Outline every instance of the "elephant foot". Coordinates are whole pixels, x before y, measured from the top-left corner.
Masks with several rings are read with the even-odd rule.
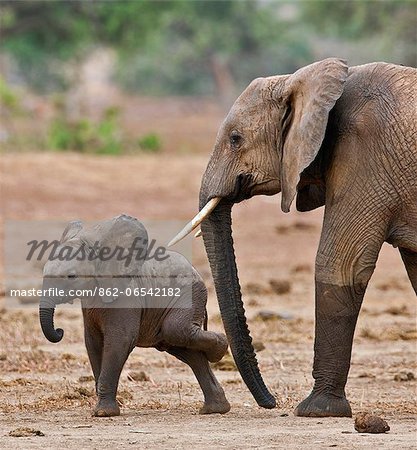
[[[352,417],[352,413],[350,405],[346,397],[335,396],[328,393],[315,393],[313,392],[297,406],[293,415],[307,417]]]
[[[105,402],[99,401],[93,411],[92,415],[96,417],[104,417],[119,416],[120,414],[120,409],[117,403],[118,402]]]
[[[227,351],[228,347],[228,342],[226,336],[222,334],[217,334],[217,342],[215,346],[211,349],[205,352],[207,357],[208,361],[213,363],[218,362],[221,360]]]
[[[230,411],[231,407],[229,403],[225,397],[221,400],[215,401],[206,401],[203,406],[199,411],[199,414],[212,414],[216,413],[220,414],[224,414]]]

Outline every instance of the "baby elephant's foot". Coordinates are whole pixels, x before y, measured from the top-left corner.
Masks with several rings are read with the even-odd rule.
[[[221,360],[227,351],[228,346],[228,342],[226,337],[224,334],[216,333],[215,332],[216,338],[216,344],[209,350],[205,352],[208,360],[209,361],[213,363]]]
[[[105,402],[103,401],[99,401],[93,411],[92,415],[98,417],[104,417],[119,416],[120,414],[120,409],[116,401],[109,401]]]
[[[230,411],[231,408],[229,403],[225,397],[221,400],[217,401],[206,401],[203,406],[199,411],[199,414],[213,414],[215,413],[224,414]]]

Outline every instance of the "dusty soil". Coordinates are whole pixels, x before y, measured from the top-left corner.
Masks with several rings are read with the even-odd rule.
[[[4,297],[0,304],[0,448],[219,448],[402,448],[416,448],[416,380],[406,373],[417,375],[416,322],[416,300],[397,251],[385,245],[365,298],[356,333],[347,391],[354,413],[361,411],[374,412],[387,420],[392,431],[379,435],[357,434],[353,419],[311,419],[294,417],[292,411],[312,386],[311,372],[314,318],[314,257],[320,233],[322,210],[302,214],[295,212],[285,215],[279,211],[279,198],[259,197],[234,207],[234,235],[241,280],[252,336],[266,346],[258,355],[264,379],[277,398],[279,407],[269,411],[258,408],[236,371],[215,370],[233,409],[225,416],[198,416],[202,395],[189,368],[169,356],[152,349],[135,349],[122,374],[119,392],[122,413],[121,417],[101,419],[89,417],[95,400],[91,372],[83,343],[81,317],[78,307],[59,309],[55,323],[67,331],[63,341],[56,345],[47,342],[39,329],[36,308],[6,309]],[[207,161],[207,155],[171,154],[113,158],[45,153],[41,154],[5,155],[1,156],[1,227],[9,220],[82,219],[99,220],[125,212],[142,219],[187,219],[196,212],[200,177]],[[209,328],[217,331],[222,328],[202,241],[193,240],[193,262],[209,285]],[[29,427],[43,432],[46,436],[12,437],[7,434],[18,427]],[[129,381],[129,373],[146,372],[149,381]],[[259,319],[258,312],[267,310],[275,313],[270,320]]]

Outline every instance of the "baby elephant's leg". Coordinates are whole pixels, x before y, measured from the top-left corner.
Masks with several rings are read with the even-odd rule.
[[[186,321],[184,318],[173,315],[166,319],[163,325],[163,337],[166,342],[173,346],[180,347],[184,347],[193,350],[205,352],[207,359],[211,362],[215,362],[220,361],[226,352],[228,347],[228,344],[226,336],[222,334],[203,330],[197,325],[193,323],[184,327],[183,325]]]
[[[210,331],[206,331],[195,325],[191,328],[191,339],[188,348],[203,351],[210,362],[217,362],[221,360],[227,351],[228,346],[228,342],[226,336],[222,334]]]
[[[95,381],[95,388],[97,394],[97,389],[99,377],[101,372],[102,359],[103,345],[103,338],[101,334],[97,331],[92,331],[86,327],[84,332],[85,338],[85,343],[88,355],[93,372],[94,377]]]
[[[190,366],[193,371],[204,394],[204,404],[198,413],[203,414],[220,413],[222,414],[227,413],[230,409],[230,405],[226,398],[223,390],[212,371],[210,367],[206,356],[203,352],[179,347],[171,347],[166,351]]]
[[[101,372],[98,380],[97,387],[98,402],[93,412],[93,416],[104,417],[115,416],[120,415],[120,409],[116,399],[118,385],[121,372],[126,361],[130,353],[134,347],[134,342],[127,337],[110,338],[104,340],[103,354]]]
[[[93,411],[93,416],[103,417],[116,416],[120,415],[120,409],[116,399],[117,388],[121,371],[128,355],[123,352],[123,353],[109,349],[103,353],[103,364],[101,373],[97,385],[97,389],[98,401]]]

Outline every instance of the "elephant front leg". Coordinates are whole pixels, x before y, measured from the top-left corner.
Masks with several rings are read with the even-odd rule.
[[[345,387],[350,366],[351,354],[354,332],[364,293],[356,291],[354,287],[347,286],[343,287],[322,283],[316,283],[316,325],[314,351],[313,377],[315,381],[314,387],[310,395],[302,402],[298,406],[295,411],[295,415],[321,417],[329,416],[342,417],[351,417],[352,413],[349,403],[345,395]]]
[[[85,326],[85,343],[89,359],[92,369],[95,381],[95,388],[97,394],[98,386],[98,381],[100,376],[101,370],[102,361],[103,343],[103,339],[101,335],[98,331],[92,332],[88,327],[88,323]]]
[[[352,411],[345,395],[345,388],[349,370],[354,332],[366,287],[374,270],[377,258],[385,236],[385,228],[384,221],[374,217],[375,223],[361,223],[355,220],[366,216],[366,214],[353,214],[348,217],[344,214],[339,213],[326,215],[316,263],[316,313],[313,376],[315,383],[311,394],[299,404],[295,411],[295,415],[321,417],[329,416],[342,417],[351,417]]]
[[[120,408],[117,402],[116,397],[120,375],[124,365],[133,347],[128,343],[125,345],[118,346],[113,343],[106,346],[106,342],[105,342],[103,354],[101,371],[97,385],[97,391],[98,401],[93,411],[93,416],[102,417],[116,416],[120,415]]]

